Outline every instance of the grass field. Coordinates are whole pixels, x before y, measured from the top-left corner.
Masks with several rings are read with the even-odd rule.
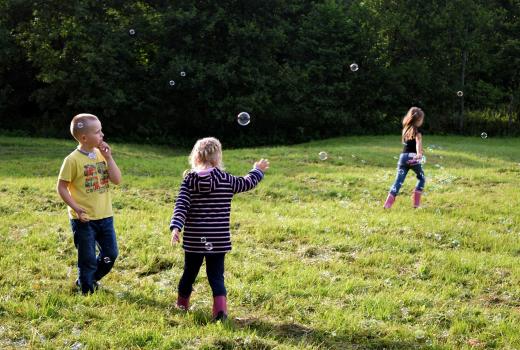
[[[234,174],[245,174],[257,158],[268,157],[272,168],[256,190],[235,196],[231,220],[234,249],[226,258],[226,284],[228,291],[230,319],[224,323],[211,323],[211,294],[203,269],[196,283],[191,312],[183,313],[173,307],[184,256],[180,246],[170,247],[168,225],[189,150],[114,143],[114,156],[123,173],[123,184],[112,191],[120,255],[112,272],[104,279],[101,291],[85,298],[74,289],[76,255],[65,207],[54,190],[61,160],[76,146],[72,141],[62,140],[0,137],[0,348],[89,349],[402,349],[421,348],[446,349],[520,349],[520,139],[487,139],[464,137],[425,137],[427,182],[422,209],[412,210],[410,195],[416,180],[410,174],[392,210],[384,212],[382,205],[395,174],[396,157],[400,151],[399,136],[340,138],[286,147],[224,150],[225,169]],[[318,152],[327,151],[329,158],[320,162]]]

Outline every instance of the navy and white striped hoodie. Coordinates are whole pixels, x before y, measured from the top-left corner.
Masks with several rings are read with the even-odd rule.
[[[264,175],[261,170],[254,168],[246,176],[237,177],[217,168],[213,168],[206,171],[188,173],[181,184],[179,194],[176,200],[173,214],[170,224],[170,230],[177,228],[180,232],[184,227],[183,240],[183,247],[186,252],[203,253],[223,253],[231,251],[230,226],[230,220],[231,200],[235,194],[253,189],[262,179]]]

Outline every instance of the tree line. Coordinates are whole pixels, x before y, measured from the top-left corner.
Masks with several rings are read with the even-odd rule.
[[[173,143],[192,142],[193,137],[214,135],[233,145],[295,142],[339,135],[399,132],[400,119],[412,104],[423,108],[427,115],[425,129],[433,133],[520,135],[520,0],[342,0],[226,0],[218,1],[200,0],[156,1],[90,0],[0,0],[0,129],[21,131],[30,135],[66,136],[69,120],[79,112],[95,112],[103,121],[105,133],[124,140]],[[242,111],[250,112],[252,122],[246,127],[236,124],[236,115]],[[354,62],[360,67],[356,72],[350,68]]]

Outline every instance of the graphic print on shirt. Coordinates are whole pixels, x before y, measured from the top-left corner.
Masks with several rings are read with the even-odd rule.
[[[84,166],[85,186],[86,193],[90,193],[95,192],[103,193],[107,191],[109,187],[109,181],[108,170],[104,162],[99,162],[95,164],[87,164]]]

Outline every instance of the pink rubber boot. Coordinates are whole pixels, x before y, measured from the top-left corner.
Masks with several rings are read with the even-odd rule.
[[[212,312],[214,321],[223,321],[227,319],[227,300],[226,296],[215,296],[214,299],[213,308]]]
[[[187,311],[189,308],[189,303],[190,297],[186,298],[179,295],[178,294],[177,304],[176,304],[179,309]]]
[[[396,197],[390,193],[389,193],[384,205],[384,209],[390,209],[395,201],[395,199]]]
[[[420,206],[422,191],[416,190],[414,190],[412,196],[413,207],[415,208],[419,208]]]

